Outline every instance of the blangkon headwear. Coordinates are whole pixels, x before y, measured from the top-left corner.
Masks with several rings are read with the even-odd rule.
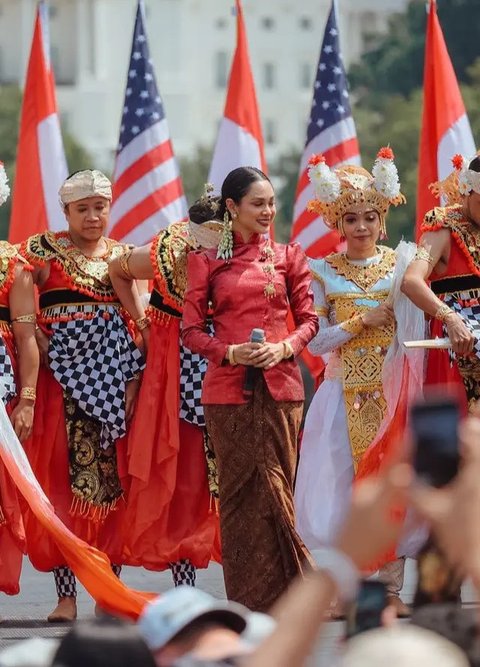
[[[112,186],[110,181],[100,170],[84,170],[75,173],[64,182],[59,191],[60,201],[63,207],[71,203],[90,197],[102,197],[110,201],[112,200]]]

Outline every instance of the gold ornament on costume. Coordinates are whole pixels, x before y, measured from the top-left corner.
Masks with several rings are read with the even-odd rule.
[[[338,230],[344,237],[342,220],[344,215],[354,207],[365,203],[379,213],[382,234],[386,234],[385,220],[390,206],[405,203],[405,197],[401,194],[397,170],[393,161],[394,157],[393,151],[388,147],[383,147],[378,153],[371,174],[363,168],[355,165],[344,165],[332,170],[327,166],[324,155],[314,155],[310,158],[308,172],[309,178],[315,189],[316,198],[308,203],[307,209],[321,215],[328,226]]]
[[[378,281],[386,277],[395,268],[396,255],[394,250],[385,246],[378,246],[378,250],[380,254],[380,259],[377,263],[359,264],[354,263],[348,260],[346,253],[336,253],[328,256],[324,259],[338,274],[343,276],[349,281],[353,282],[362,290],[367,291],[373,287]]]
[[[90,197],[102,197],[110,201],[112,200],[112,189],[111,182],[103,173],[98,170],[83,170],[74,174],[64,182],[59,191],[60,201],[63,207],[71,203]]]

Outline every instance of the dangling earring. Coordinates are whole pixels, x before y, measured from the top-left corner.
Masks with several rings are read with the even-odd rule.
[[[388,239],[388,237],[386,227],[386,223],[385,218],[382,217],[380,221],[380,240],[384,240]]]
[[[233,254],[233,245],[232,222],[230,218],[228,208],[224,215],[223,225],[223,229],[219,244],[217,249],[217,253],[216,258],[221,259],[227,261],[232,258]]]
[[[343,221],[344,220],[340,219],[337,224],[337,228],[340,235],[342,241],[344,241],[346,237],[345,238],[345,234],[343,225]]]

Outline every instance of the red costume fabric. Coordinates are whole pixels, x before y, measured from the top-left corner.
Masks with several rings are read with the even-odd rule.
[[[0,459],[0,591],[10,595],[17,594],[19,590],[19,583],[23,554],[25,550],[25,534],[20,505],[20,499],[16,486],[13,482],[4,465]],[[32,270],[19,255],[15,248],[6,242],[0,242],[0,336],[5,346],[16,376],[17,372],[17,363],[15,346],[10,325],[9,298],[10,289],[13,282],[15,269],[18,263],[22,263],[24,270]],[[13,399],[7,406],[7,412],[11,412],[17,400]]]
[[[122,564],[125,500],[121,497],[112,510],[104,514],[83,508],[73,494],[69,472],[69,440],[67,435],[65,406],[63,389],[48,367],[41,366],[37,386],[37,396],[33,432],[25,447],[32,469],[60,519],[76,536],[107,554],[112,563]],[[44,332],[50,335],[52,322],[74,319],[89,319],[91,315],[84,308],[102,304],[119,305],[108,277],[108,258],[123,253],[124,247],[114,241],[106,240],[109,247],[108,257],[98,258],[93,270],[86,268],[85,259],[72,245],[67,233],[48,233],[29,238],[22,246],[21,252],[33,266],[42,267],[48,262],[50,270],[47,280],[39,287],[40,307],[39,324]],[[27,548],[28,555],[35,568],[42,571],[48,571],[65,564],[65,558],[51,535],[46,533],[30,509],[25,507],[24,518],[28,537]],[[117,440],[115,444],[118,474],[125,495],[128,491],[126,456],[126,437]],[[76,311],[72,315],[72,306]],[[87,478],[85,484],[91,483]]]
[[[480,253],[477,243],[472,223],[463,217],[461,206],[456,205],[447,207],[438,207],[426,214],[421,230],[425,232],[434,232],[444,228],[449,230],[451,235],[450,252],[446,272],[441,274],[432,273],[430,278],[431,282],[431,289],[443,300],[447,294],[480,288]],[[447,350],[430,350],[428,354],[426,381],[426,385],[450,385],[452,391],[459,395],[464,403],[464,409],[467,410],[467,404],[463,382],[456,363],[452,365]],[[430,337],[444,337],[442,322],[434,319],[430,323]]]
[[[148,313],[151,320],[150,337],[146,368],[144,372],[128,442],[128,470],[131,480],[126,518],[129,528],[126,540],[126,562],[153,570],[165,570],[171,562],[187,559],[196,567],[205,568],[211,560],[220,560],[219,532],[218,517],[209,491],[204,443],[204,429],[179,418],[180,406],[180,325],[183,308],[187,254],[191,249],[187,223],[175,223],[156,237],[152,244],[151,259],[155,277]]]
[[[234,366],[224,363],[228,345],[248,342],[253,328],[263,328],[267,342],[289,341],[296,357],[316,333],[318,326],[318,318],[313,309],[313,296],[304,298],[312,279],[304,255],[299,245],[272,243],[259,235],[254,235],[245,243],[239,234],[234,234],[234,257],[230,260],[216,259],[216,251],[194,252],[188,256],[188,288],[185,300],[182,337],[185,345],[205,356],[209,363],[203,386],[202,398],[203,404],[239,404],[248,402],[242,391],[245,367],[241,365]],[[304,399],[303,381],[296,361],[286,360],[263,373],[268,390],[275,401],[299,401]],[[215,335],[211,337],[204,329],[211,297]],[[269,280],[266,265],[274,264],[273,282],[275,294],[267,298],[265,290]],[[287,323],[290,310],[296,327],[291,333]],[[274,255],[269,257],[270,244]]]

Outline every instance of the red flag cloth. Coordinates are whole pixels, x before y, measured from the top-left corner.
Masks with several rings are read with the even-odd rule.
[[[57,231],[66,227],[66,222],[59,203],[58,190],[67,176],[67,170],[60,128],[56,98],[54,76],[49,56],[47,7],[44,2],[40,2],[37,11],[33,38],[26,78],[21,115],[15,178],[12,202],[12,212],[8,240],[12,243],[19,243],[29,236],[50,229]]]
[[[237,34],[237,44],[233,59],[228,86],[224,115],[220,125],[209,174],[209,181],[215,186],[215,190],[219,193],[223,180],[230,171],[241,166],[251,166],[259,168],[266,173],[267,169],[264,153],[264,146],[254,81],[249,58],[247,38],[242,9],[241,0],[236,0]]]
[[[436,0],[430,0],[425,49],[424,76],[423,111],[419,152],[419,163],[417,193],[416,230],[416,239],[420,237],[420,225],[426,212],[438,204],[438,200],[430,191],[428,187],[431,183],[446,178],[452,171],[451,158],[457,153],[473,158],[475,151],[475,146],[468,118],[454,70],[448,52],[437,13]]]

